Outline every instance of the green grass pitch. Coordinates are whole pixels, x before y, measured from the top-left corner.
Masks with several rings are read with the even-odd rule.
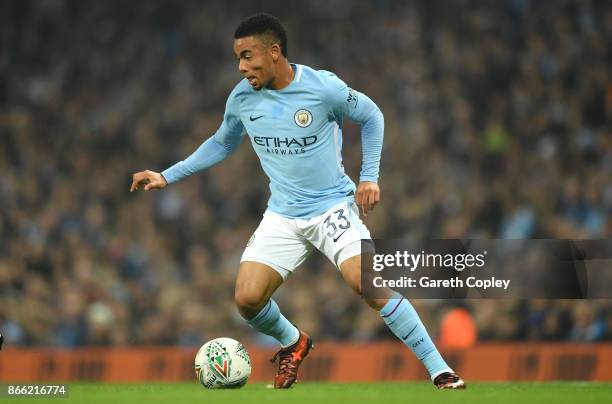
[[[571,403],[612,403],[612,383],[565,382],[545,383],[470,383],[465,391],[437,391],[430,383],[382,383],[360,384],[302,383],[289,390],[276,390],[269,388],[264,384],[249,384],[240,390],[206,390],[195,382],[175,384],[150,383],[126,384],[68,383],[70,395],[66,398],[43,398],[10,400],[15,402],[53,400],[56,404],[67,403],[143,404],[162,403],[210,403],[247,404],[270,403],[294,404],[329,403],[349,404],[364,403],[407,404],[454,403],[485,404],[546,403],[556,404]]]

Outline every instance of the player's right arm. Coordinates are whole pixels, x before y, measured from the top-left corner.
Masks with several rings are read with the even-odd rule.
[[[142,171],[134,174],[130,192],[139,189],[149,190],[163,188],[169,184],[177,182],[188,176],[217,164],[231,154],[240,145],[245,129],[239,117],[239,105],[236,96],[236,88],[228,98],[223,121],[220,127],[214,135],[201,144],[197,150],[185,159],[177,163],[160,173],[149,170]]]
[[[324,72],[325,96],[334,114],[339,119],[346,117],[361,125],[362,153],[362,166],[360,174],[360,181],[355,194],[355,201],[362,209],[364,216],[380,201],[380,189],[378,183],[379,169],[384,133],[384,117],[377,105],[366,95],[350,88],[333,73]]]

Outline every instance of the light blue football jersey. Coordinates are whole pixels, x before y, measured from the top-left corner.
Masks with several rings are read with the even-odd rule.
[[[333,73],[315,70],[303,65],[291,64],[295,74],[293,81],[283,89],[275,90],[264,88],[258,91],[253,89],[245,78],[239,82],[228,97],[223,122],[217,132],[189,157],[161,173],[170,184],[186,176],[217,163],[237,148],[244,136],[248,136],[270,181],[271,196],[268,202],[268,209],[285,217],[306,219],[320,215],[341,201],[354,198],[355,183],[346,175],[342,162],[342,118],[347,117],[362,124],[363,159],[360,181],[377,181],[384,128],[383,116],[378,107],[365,95],[351,89]]]

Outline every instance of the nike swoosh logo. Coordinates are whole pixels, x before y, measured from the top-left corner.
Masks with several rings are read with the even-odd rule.
[[[419,325],[415,325],[411,331],[405,336],[401,337],[403,338],[401,339],[405,341],[412,333],[416,328]]]
[[[252,122],[257,120],[263,117],[265,115],[259,115],[261,116],[253,117],[251,114],[250,119],[251,123]]]
[[[345,232],[349,230],[348,229],[344,231],[339,235],[335,238],[333,238],[333,242],[337,242],[340,237],[345,233],[347,233]]]

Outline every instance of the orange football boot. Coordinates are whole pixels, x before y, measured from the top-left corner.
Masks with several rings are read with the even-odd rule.
[[[295,383],[297,382],[298,374],[298,368],[303,360],[314,346],[312,339],[310,336],[302,331],[299,331],[300,335],[298,341],[294,344],[286,348],[283,348],[276,353],[270,362],[275,362],[278,357],[279,359],[279,368],[274,380],[274,388],[281,389],[289,388]]]

